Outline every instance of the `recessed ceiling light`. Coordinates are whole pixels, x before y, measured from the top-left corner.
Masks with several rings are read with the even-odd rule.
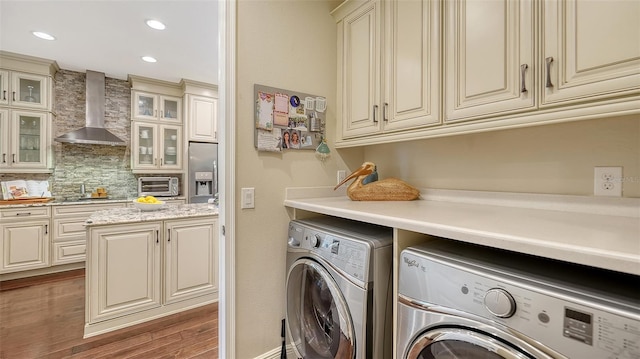
[[[146,62],[153,63],[157,62],[157,61],[154,57],[148,56],[144,56],[143,55],[142,60]]]
[[[42,32],[37,31],[33,31],[32,34],[37,37],[46,40],[55,40],[55,37],[49,34]]]
[[[163,23],[157,20],[147,20],[146,23],[148,26],[154,29],[159,30],[164,30],[166,27]]]

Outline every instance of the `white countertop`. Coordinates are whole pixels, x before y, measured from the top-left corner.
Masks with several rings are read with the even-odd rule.
[[[213,204],[167,204],[163,209],[152,211],[142,211],[136,208],[131,207],[127,208],[120,208],[96,211],[85,221],[85,226],[108,225],[112,225],[152,221],[159,221],[173,219],[180,219],[207,216],[214,216],[218,215],[218,207]]]
[[[455,191],[423,189],[421,200],[402,202],[351,201],[343,192],[334,193],[331,188],[288,188],[284,204],[289,207],[329,215],[383,225],[404,230],[437,236],[601,268],[640,275],[640,199],[524,194],[489,192]]]

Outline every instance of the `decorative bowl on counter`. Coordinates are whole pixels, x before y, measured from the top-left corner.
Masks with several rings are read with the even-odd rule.
[[[159,210],[165,207],[166,203],[163,201],[159,201],[156,203],[148,203],[138,202],[137,200],[133,200],[133,204],[134,206],[142,211],[150,211]]]

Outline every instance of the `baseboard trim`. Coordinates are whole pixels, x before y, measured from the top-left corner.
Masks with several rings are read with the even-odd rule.
[[[274,349],[261,355],[254,358],[255,359],[280,359],[281,357],[281,353],[282,347],[278,347]],[[289,359],[297,359],[297,357],[294,352],[291,346],[287,344],[286,349],[286,358]]]

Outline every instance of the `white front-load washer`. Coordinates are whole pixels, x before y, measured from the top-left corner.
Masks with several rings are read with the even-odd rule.
[[[291,221],[289,225],[287,258],[286,299],[286,322],[288,342],[298,358],[383,359],[390,358],[392,354],[392,229],[374,225],[331,217],[321,217],[312,219]]]
[[[507,358],[530,359],[640,359],[640,277],[480,246],[442,239],[434,239],[424,244],[407,248],[401,252],[399,264],[396,359],[450,359],[454,358],[477,359],[496,359]]]

